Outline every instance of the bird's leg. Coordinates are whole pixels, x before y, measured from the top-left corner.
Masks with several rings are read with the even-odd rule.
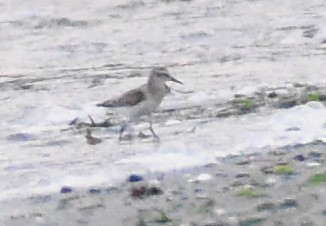
[[[125,120],[121,126],[119,134],[119,140],[122,140],[122,136],[124,131],[125,131],[127,127],[127,122],[126,124]]]
[[[159,137],[155,132],[152,126],[152,118],[150,114],[149,116],[149,129],[153,135],[155,139],[159,142],[160,142],[160,138]]]

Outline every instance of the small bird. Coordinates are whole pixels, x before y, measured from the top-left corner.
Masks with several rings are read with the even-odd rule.
[[[115,98],[97,104],[96,106],[100,107],[117,108],[123,108],[125,109],[124,113],[127,119],[125,119],[122,125],[120,130],[119,139],[121,140],[123,132],[124,132],[127,126],[127,121],[134,121],[138,119],[142,116],[149,116],[149,128],[154,137],[159,141],[160,140],[158,136],[155,132],[152,126],[152,114],[158,107],[162,101],[165,95],[171,92],[170,88],[166,84],[167,81],[177,82],[175,83],[183,84],[182,82],[171,76],[167,69],[164,67],[153,67],[149,75],[147,82],[139,87],[131,90]]]

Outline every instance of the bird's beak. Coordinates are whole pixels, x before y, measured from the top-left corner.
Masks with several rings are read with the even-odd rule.
[[[170,76],[170,81],[172,81],[183,85],[183,83],[170,75],[169,78]]]

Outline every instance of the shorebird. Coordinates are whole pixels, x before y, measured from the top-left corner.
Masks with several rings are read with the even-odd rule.
[[[166,84],[167,81],[177,82],[175,83],[183,84],[182,82],[171,76],[167,69],[164,67],[153,67],[148,77],[147,83],[144,84],[121,95],[116,97],[97,104],[96,106],[100,107],[117,108],[124,108],[125,119],[120,129],[119,137],[120,141],[123,133],[127,127],[127,121],[134,121],[138,120],[142,116],[148,116],[149,120],[149,129],[153,135],[158,141],[160,140],[158,136],[155,132],[152,126],[152,114],[158,107],[161,103],[165,95],[171,92],[170,88]]]

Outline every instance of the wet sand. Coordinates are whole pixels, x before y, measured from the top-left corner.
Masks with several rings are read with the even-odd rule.
[[[326,144],[322,142],[315,142],[305,145],[290,146],[257,154],[229,156],[224,158],[218,158],[216,163],[192,169],[187,169],[166,173],[158,173],[154,175],[134,175],[126,179],[126,182],[116,187],[98,188],[91,188],[86,191],[71,190],[67,187],[56,194],[37,196],[22,200],[11,200],[7,206],[9,211],[2,225],[10,226],[17,225],[31,226],[40,225],[89,225],[108,226],[183,225],[213,226],[224,225],[236,226],[263,225],[326,225],[326,195],[325,191],[326,179],[325,153],[326,149]]]

